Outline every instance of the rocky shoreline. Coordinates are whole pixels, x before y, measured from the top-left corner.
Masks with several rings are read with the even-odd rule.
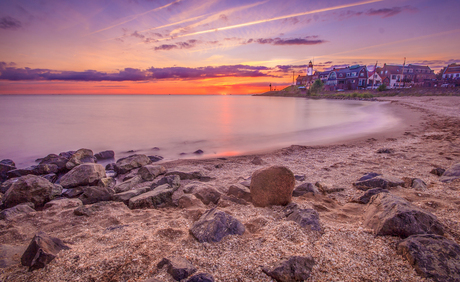
[[[406,127],[403,132],[373,136],[347,144],[309,147],[295,146],[264,154],[214,159],[181,160],[157,163],[158,159],[139,154],[116,160],[112,151],[95,154],[89,149],[49,155],[40,160],[37,166],[25,169],[16,169],[12,160],[2,160],[0,164],[2,210],[0,214],[0,281],[460,281],[460,225],[459,218],[460,194],[460,97],[437,97],[387,97],[395,111],[417,114],[418,121]],[[105,159],[114,161],[105,167],[96,162]]]

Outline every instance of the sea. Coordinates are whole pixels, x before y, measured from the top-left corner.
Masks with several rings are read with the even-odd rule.
[[[116,159],[134,154],[158,155],[167,160],[186,158],[205,158],[224,157],[254,153],[287,147],[291,145],[323,145],[341,142],[394,128],[401,122],[388,108],[384,102],[349,100],[317,100],[302,98],[272,97],[235,95],[0,95],[0,159],[12,159],[20,169],[35,164],[37,159],[53,154],[87,148],[96,153],[106,150],[114,150]],[[195,154],[200,149],[203,154]]]

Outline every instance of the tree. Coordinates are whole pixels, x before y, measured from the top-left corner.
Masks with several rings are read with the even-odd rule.
[[[320,79],[317,79],[310,87],[309,91],[310,95],[315,95],[322,91],[323,89],[324,84],[323,83]]]

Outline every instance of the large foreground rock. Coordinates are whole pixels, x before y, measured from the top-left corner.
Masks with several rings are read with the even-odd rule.
[[[10,187],[4,196],[3,202],[6,208],[12,207],[19,204],[29,202],[33,203],[37,207],[41,207],[47,202],[53,199],[56,193],[55,189],[56,189],[55,185],[43,178],[38,176],[32,175],[21,176],[16,182],[12,183]]]
[[[24,214],[27,214],[36,211],[32,208],[35,206],[31,203],[23,203],[10,208],[4,209],[4,210],[0,212],[0,220],[8,220],[12,219],[17,216]]]
[[[173,257],[167,258],[163,258],[157,265],[157,267],[161,269],[162,268],[166,265],[167,267],[167,272],[177,281],[179,281],[186,278],[198,270],[193,266],[187,259],[182,257],[175,256]]]
[[[287,220],[293,221],[300,225],[303,228],[310,229],[308,230],[321,232],[322,231],[319,219],[319,214],[313,209],[300,209],[297,204],[291,202],[285,209],[285,216]]]
[[[42,232],[40,232],[35,235],[28,247],[24,253],[21,258],[21,263],[25,266],[29,266],[29,271],[44,267],[54,259],[60,250],[69,249],[60,239],[48,236],[48,235]]]
[[[66,165],[69,160],[69,159],[62,155],[50,154],[45,157],[46,158],[41,159],[39,164],[53,164],[57,166],[58,171],[67,171]]]
[[[441,224],[434,215],[412,204],[406,200],[388,193],[380,193],[373,196],[368,204],[364,217],[364,225],[374,230],[375,234],[380,235],[391,235],[405,238],[412,235],[419,234],[434,234],[443,235],[443,228]]]
[[[114,193],[112,189],[103,187],[95,186],[88,186],[90,187],[85,187],[83,188],[83,192],[79,197],[79,198],[84,205],[92,204],[103,201],[108,201],[112,200],[112,196]]]
[[[245,232],[245,228],[243,224],[233,217],[226,213],[213,208],[207,211],[201,216],[199,220],[194,223],[190,230],[193,236],[200,242],[218,242],[222,240],[225,236],[230,235],[241,235]]]
[[[155,179],[158,176],[162,174],[166,173],[166,171],[165,167],[158,165],[147,165],[142,167],[141,167],[138,172],[138,173],[142,178],[143,180],[147,181],[151,181]]]
[[[303,281],[309,278],[311,274],[312,269],[315,263],[313,258],[309,256],[305,257],[299,256],[293,256],[286,260],[280,261],[273,264],[262,269],[267,275],[279,282]]]
[[[123,174],[127,173],[132,170],[152,163],[152,161],[146,155],[140,154],[136,154],[125,158],[120,159],[116,162],[115,169],[118,174]]]
[[[250,188],[252,200],[255,206],[263,207],[273,205],[286,205],[291,202],[293,189],[295,184],[295,178],[293,173],[288,168],[281,166],[273,166],[268,168],[264,168],[256,171],[252,174]]]
[[[151,191],[142,194],[133,198],[129,199],[129,209],[148,208],[156,208],[164,206],[172,205],[173,201],[172,202],[172,197],[173,193],[178,189],[173,187],[172,187],[167,184],[165,184],[158,187]]]
[[[441,236],[435,235],[413,235],[398,243],[397,248],[397,252],[407,259],[411,265],[415,268],[416,272],[423,277],[427,278],[431,278],[435,281],[443,281],[449,282],[460,281],[460,246],[455,242]]]
[[[69,170],[73,169],[75,167],[84,163],[96,163],[97,161],[93,154],[93,151],[89,149],[83,149],[85,148],[77,150],[74,154],[73,153],[69,160],[66,164],[66,168]]]
[[[445,182],[450,182],[460,178],[460,163],[456,163],[458,164],[455,164],[444,172],[441,177],[440,180],[440,181]]]
[[[85,163],[75,167],[61,178],[60,185],[66,188],[70,188],[79,186],[92,185],[97,185],[99,180],[106,177],[105,169],[102,165],[98,164],[89,163]]]
[[[382,175],[374,173],[370,173],[365,175],[356,182],[354,184],[358,189],[365,190],[376,188],[388,189],[392,187],[403,186],[405,185],[405,182],[401,179],[390,176]]]

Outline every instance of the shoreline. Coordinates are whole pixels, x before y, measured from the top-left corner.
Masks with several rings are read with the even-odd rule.
[[[203,204],[199,202],[187,207],[166,207],[155,209],[129,209],[125,204],[117,202],[89,205],[97,208],[91,216],[75,216],[73,207],[57,207],[20,215],[8,221],[0,219],[0,239],[7,245],[25,248],[37,231],[43,231],[68,243],[71,249],[63,251],[45,268],[29,272],[15,259],[9,267],[0,269],[0,280],[17,281],[57,281],[61,280],[100,281],[144,281],[149,278],[170,282],[175,281],[165,270],[155,267],[162,258],[177,255],[185,257],[201,272],[211,273],[217,281],[274,281],[261,271],[261,267],[294,255],[311,255],[316,262],[307,281],[434,281],[419,276],[409,262],[396,252],[396,245],[401,239],[395,236],[376,236],[364,224],[365,206],[353,201],[364,193],[352,185],[365,174],[375,172],[403,179],[420,177],[428,186],[423,190],[400,186],[391,188],[390,192],[435,215],[445,227],[445,237],[460,245],[460,214],[458,210],[460,203],[460,181],[446,183],[439,181],[439,176],[429,173],[434,167],[448,168],[460,161],[460,97],[408,97],[378,98],[390,102],[388,106],[405,124],[392,132],[359,138],[345,142],[316,146],[292,146],[268,152],[233,157],[201,159],[183,159],[159,163],[169,171],[199,171],[212,180],[205,182],[190,180],[181,180],[181,190],[194,185],[198,187],[210,187],[222,194],[218,203]],[[258,169],[274,165],[284,166],[305,180],[297,180],[295,186],[305,183],[318,183],[327,187],[326,192],[293,197],[293,202],[305,209],[311,208],[318,212],[323,232],[319,234],[300,228],[296,223],[282,219],[283,207],[278,206],[259,208],[249,203],[234,202],[227,195],[230,186],[246,181]],[[214,207],[226,212],[239,220],[247,229],[242,236],[228,236],[218,243],[198,243],[189,232],[190,227],[205,211]],[[377,153],[382,148],[392,149],[390,153]]]

